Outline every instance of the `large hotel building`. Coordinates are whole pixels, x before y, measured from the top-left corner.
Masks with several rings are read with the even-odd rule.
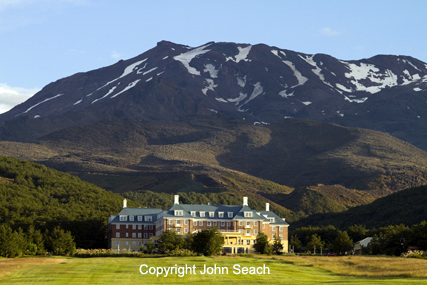
[[[254,253],[253,246],[258,233],[262,232],[266,234],[272,243],[277,236],[281,239],[284,253],[288,251],[288,223],[269,209],[270,203],[266,203],[265,211],[252,210],[248,205],[248,198],[243,196],[243,204],[239,206],[217,205],[203,205],[179,204],[179,195],[174,196],[174,205],[166,211],[158,208],[128,208],[126,198],[123,202],[123,208],[120,213],[109,217],[108,226],[108,244],[109,248],[117,250],[125,249],[131,251],[137,251],[149,242],[157,244],[162,232],[166,230],[173,230],[185,237],[188,233],[194,233],[203,229],[214,227],[221,231],[224,238],[223,253]]]

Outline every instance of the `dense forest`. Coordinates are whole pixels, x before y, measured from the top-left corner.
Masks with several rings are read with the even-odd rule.
[[[82,181],[77,177],[48,168],[38,164],[8,157],[0,157],[0,225],[9,227],[14,231],[26,234],[31,230],[43,233],[53,230],[57,227],[69,231],[74,238],[77,247],[88,248],[106,248],[106,226],[109,215],[117,214],[121,210],[123,197]],[[129,200],[129,206],[140,206]]]

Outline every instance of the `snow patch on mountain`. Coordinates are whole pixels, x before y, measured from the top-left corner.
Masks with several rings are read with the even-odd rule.
[[[159,67],[155,67],[143,73],[143,75],[145,75],[157,69]]]
[[[136,62],[126,67],[123,72],[121,76],[113,80],[106,83],[106,84],[96,90],[99,90],[112,83],[132,73],[141,63],[145,62],[148,58],[146,58],[144,59]],[[139,73],[139,70],[138,71]]]
[[[127,86],[121,91],[110,97],[113,98],[114,98],[130,89],[136,86],[136,84],[142,79],[138,79],[128,84],[128,86]]]
[[[363,103],[369,98],[367,97],[366,97],[358,99],[350,99],[349,97],[345,96],[344,97],[345,100],[350,102],[351,103],[355,102],[356,103]]]
[[[294,96],[294,91],[292,91],[292,92],[288,94],[287,91],[288,90],[283,90],[279,92],[279,95],[284,98],[288,98],[289,97]]]
[[[348,78],[352,80],[349,81],[354,85],[356,91],[364,91],[369,93],[374,94],[378,92],[382,89],[386,87],[390,87],[398,85],[397,81],[398,77],[390,70],[386,69],[384,73],[379,73],[380,70],[372,64],[360,63],[360,66],[356,64],[340,61],[345,64],[350,71],[344,75]],[[366,86],[358,81],[364,81],[369,80],[373,83],[378,85]]]
[[[59,97],[65,95],[63,94],[58,94],[54,96],[46,99],[30,107],[24,112],[17,115],[15,117],[28,112],[32,109],[36,107],[41,104],[51,100]]]
[[[100,98],[94,100],[94,102],[93,100],[91,104],[95,104],[94,103],[101,100],[105,98],[114,92],[114,91],[118,86],[121,83],[119,82],[116,86],[112,87],[107,93],[108,94],[106,94]]]
[[[211,51],[209,50],[203,50],[207,47],[211,45],[212,44],[208,44],[197,48],[195,48],[185,53],[183,53],[177,56],[173,57],[176,60],[181,62],[186,68],[190,74],[200,76],[200,72],[193,67],[190,66],[190,62],[197,56],[205,53]]]
[[[217,78],[218,76],[217,77],[219,70],[216,69],[214,65],[210,64],[203,65],[205,66],[204,72],[209,72],[211,78]]]
[[[245,104],[249,102],[257,97],[263,93],[263,88],[261,84],[261,82],[256,82],[258,83],[254,84],[254,89],[248,100],[243,104]]]
[[[81,99],[75,102],[74,105],[76,105],[82,102],[83,98],[81,98]]]
[[[231,98],[227,99],[228,102],[235,103],[236,106],[239,105],[240,102],[247,98],[247,94],[246,94],[242,92],[240,92],[239,95],[239,97],[235,98]]]
[[[246,62],[248,61],[252,61],[249,59],[247,59],[247,57],[252,47],[252,46],[249,45],[249,46],[243,48],[239,46],[237,47],[239,51],[239,53],[234,57],[236,58],[230,57],[226,57],[226,61],[228,61],[230,60],[235,62],[238,63],[242,60]]]
[[[242,87],[242,88],[245,87],[246,83],[246,74],[243,78],[241,77],[236,77],[238,85]]]
[[[298,71],[293,63],[289,61],[284,61],[282,62],[289,66],[292,70],[294,74],[294,75],[297,79],[298,80],[298,84],[291,87],[291,88],[295,88],[295,87],[304,85],[308,80],[309,79],[305,77],[301,74],[302,73]]]
[[[215,91],[214,88],[215,88],[219,85],[215,85],[213,80],[211,79],[205,79],[205,81],[207,84],[207,86],[206,87],[202,89],[202,93],[203,91],[204,95],[207,95],[207,92],[208,90]]]

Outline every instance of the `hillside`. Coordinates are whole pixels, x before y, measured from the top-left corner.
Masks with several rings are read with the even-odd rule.
[[[0,142],[0,150],[4,154],[38,162],[50,167],[77,175],[82,179],[110,191],[119,193],[149,207],[171,204],[173,193],[193,193],[194,199],[206,202],[240,204],[241,197],[248,196],[253,203],[252,207],[262,209],[264,203],[269,202],[275,211],[292,222],[311,214],[344,211],[352,207],[369,203],[378,198],[409,187],[425,184],[427,155],[426,153],[400,140],[379,132],[304,120],[288,119],[271,125],[254,126],[241,120],[216,115],[187,117],[177,122],[140,122],[127,120],[111,119],[90,125],[74,127],[49,134],[32,143]]]
[[[403,224],[409,226],[420,223],[427,218],[427,210],[425,206],[427,202],[427,186],[420,186],[407,189],[376,200],[369,204],[355,207],[343,212],[338,213],[316,214],[290,225],[294,228],[311,225],[315,226],[324,225],[333,225],[343,230],[355,224],[364,225],[368,228],[376,228],[391,225],[396,225]]]

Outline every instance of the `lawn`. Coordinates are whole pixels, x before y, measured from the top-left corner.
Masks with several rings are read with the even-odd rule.
[[[411,275],[399,272],[400,277],[392,277],[392,273],[380,275],[381,277],[368,277],[356,273],[364,271],[369,272],[369,261],[352,256],[353,269],[349,270],[347,261],[348,257],[340,257],[335,259],[326,257],[277,257],[224,257],[178,257],[144,258],[115,257],[101,258],[49,257],[35,257],[33,258],[7,259],[0,259],[0,284],[146,284],[206,284],[311,284],[327,283],[348,284],[427,284],[427,279],[402,277]],[[163,272],[158,276],[148,273],[144,275],[140,273],[140,268],[144,274],[152,266],[151,272],[155,272],[156,267],[171,268],[185,267],[187,264],[187,272],[179,271],[172,274]],[[201,274],[205,266],[213,267],[217,266],[217,274]],[[375,260],[375,264],[388,263],[391,259],[384,257],[377,257],[381,260]],[[252,273],[256,273],[258,267],[258,274],[243,274],[243,267],[254,268]],[[427,268],[427,260],[415,260],[414,262]],[[372,271],[388,271],[387,267],[379,270],[379,266],[374,266]],[[241,274],[235,274],[234,267],[240,266]],[[366,268],[357,267],[359,260]],[[394,269],[397,262],[391,262]],[[335,264],[345,264],[341,268]],[[403,263],[407,259],[398,259]],[[345,275],[345,270],[352,275]],[[269,268],[270,274],[263,274],[268,273],[267,268]],[[193,268],[197,269],[194,275]],[[329,265],[332,269],[327,269]]]

